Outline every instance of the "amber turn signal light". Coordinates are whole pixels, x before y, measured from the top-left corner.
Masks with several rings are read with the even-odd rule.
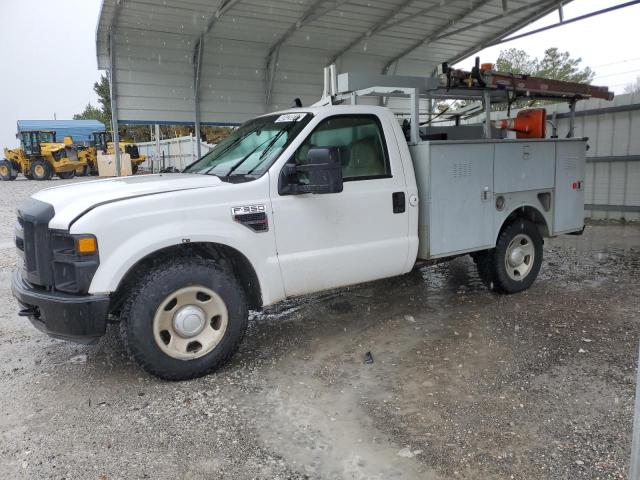
[[[91,236],[84,237],[80,237],[76,239],[76,252],[82,255],[95,254],[97,251],[97,242],[95,237]]]

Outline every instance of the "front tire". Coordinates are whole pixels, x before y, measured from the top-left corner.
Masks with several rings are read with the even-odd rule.
[[[49,163],[43,160],[36,160],[32,162],[29,172],[33,179],[39,181],[50,180],[53,173],[51,167]]]
[[[245,292],[234,277],[214,262],[198,258],[178,258],[165,264],[155,267],[139,278],[123,304],[121,315],[121,333],[129,353],[144,370],[160,378],[168,380],[185,380],[203,376],[224,365],[236,351],[244,335],[247,326],[248,314]]]
[[[476,262],[479,276],[485,285],[492,290],[504,293],[516,293],[530,288],[539,273],[543,256],[543,239],[535,224],[525,219],[516,219],[502,230],[495,248],[476,255]]]

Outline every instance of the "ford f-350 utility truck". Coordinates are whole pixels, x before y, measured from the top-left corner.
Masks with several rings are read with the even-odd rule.
[[[496,291],[514,293],[529,288],[540,271],[544,237],[583,230],[583,191],[586,139],[532,139],[474,138],[478,131],[466,128],[462,139],[450,140],[445,133],[410,127],[409,138],[392,110],[380,106],[336,104],[343,94],[334,91],[321,105],[268,114],[248,121],[184,172],[90,181],[42,190],[19,206],[15,240],[24,264],[13,273],[12,290],[22,307],[20,314],[53,337],[88,343],[104,335],[108,321],[118,321],[130,355],[148,372],[166,379],[186,379],[206,374],[224,363],[236,350],[247,326],[248,312],[290,297],[408,273],[418,261],[438,261],[471,253],[486,284]],[[425,91],[414,86],[405,91],[415,106]],[[412,121],[417,125],[421,118],[415,107]],[[383,85],[384,96],[392,94]]]

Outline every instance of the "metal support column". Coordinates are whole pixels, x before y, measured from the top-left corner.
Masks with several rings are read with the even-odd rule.
[[[158,171],[160,171],[162,167],[160,161],[161,156],[160,151],[160,126],[159,124],[155,124],[155,131],[156,153],[156,159],[158,167]]]
[[[201,35],[197,44],[196,53],[194,60],[194,101],[195,123],[196,152],[198,160],[201,156],[201,134],[200,97],[200,82],[202,62],[204,43],[204,35]]]
[[[484,131],[486,139],[491,139],[491,130],[492,132],[491,123],[491,93],[488,89],[483,92],[483,101],[485,113],[485,120]]]
[[[112,133],[114,148],[116,167],[116,175],[121,177],[121,160],[119,144],[118,119],[117,96],[114,59],[114,39],[113,30],[110,28],[109,35],[109,70],[110,92],[112,116]]]
[[[415,88],[411,90],[410,99],[411,104],[410,106],[411,110],[410,112],[411,116],[410,131],[410,140],[411,144],[416,145],[419,141],[419,104],[420,100],[419,93],[418,89]]]
[[[569,117],[569,131],[567,135],[567,138],[573,138],[574,136],[575,122],[575,118],[576,100],[571,100],[569,103],[569,110],[570,108]]]
[[[639,347],[638,364],[636,378],[635,403],[633,427],[632,440],[631,455],[629,475],[629,480],[636,480],[640,478],[640,349]]]

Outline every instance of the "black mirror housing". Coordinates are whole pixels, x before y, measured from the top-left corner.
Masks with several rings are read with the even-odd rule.
[[[321,147],[309,149],[307,163],[299,165],[289,164],[283,169],[279,180],[279,194],[304,194],[308,193],[319,194],[338,193],[343,191],[342,167],[340,159],[340,150],[336,147]]]

